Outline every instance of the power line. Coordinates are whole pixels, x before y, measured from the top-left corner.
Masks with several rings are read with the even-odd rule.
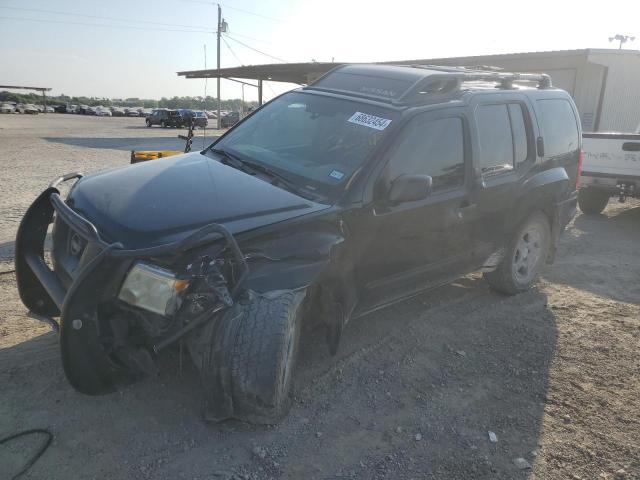
[[[136,30],[161,31],[168,32],[198,33],[206,33],[208,34],[215,33],[214,31],[196,30],[166,29],[152,28],[138,27],[134,26],[114,25],[100,24],[96,23],[76,22],[57,20],[35,19],[31,18],[11,17],[0,17],[0,19],[7,20],[29,21],[45,23],[63,24],[87,26],[109,28],[131,29]]]
[[[177,27],[182,27],[190,29],[198,33],[211,33],[215,34],[217,32],[208,30],[206,26],[199,26],[179,24],[174,24],[144,20],[135,20],[101,16],[58,11],[41,9],[36,9],[17,7],[10,7],[0,6],[0,8],[25,11],[61,15],[65,15],[96,19],[130,23],[141,23],[164,26]],[[235,32],[234,35],[240,37],[255,41],[269,44],[269,42],[249,36]],[[25,19],[23,20],[42,21],[53,22],[53,20],[45,19]],[[183,30],[175,30],[179,32]],[[211,3],[209,2],[201,2],[204,3]],[[62,20],[57,21],[62,23]],[[130,28],[129,26],[122,26]]]
[[[276,22],[283,23],[285,22],[283,20],[253,12],[239,8],[228,5],[229,4],[220,3],[220,5],[228,9],[234,10],[243,13],[255,16],[264,19]]]
[[[105,20],[122,22],[127,23],[141,23],[165,26],[178,27],[183,27],[193,29],[206,29],[209,27],[178,24],[174,24],[150,21],[146,20],[139,20],[118,18],[84,14],[69,12],[42,9],[15,7],[0,6],[0,8],[30,12],[45,13],[49,14],[73,16],[87,18]]]
[[[230,46],[224,37],[223,35],[222,37],[221,37],[226,46],[236,59],[242,67],[244,65],[243,63],[236,54]]]
[[[227,4],[221,2],[217,2],[202,0],[181,0],[184,2],[204,4],[215,6],[217,4],[227,9],[234,10],[246,14],[258,17],[266,20],[283,23],[285,22],[283,20],[272,17],[258,13],[236,7],[231,6]]]
[[[226,37],[231,40],[249,49],[268,57],[284,63],[287,63],[287,61],[278,57],[269,54],[254,48],[236,39],[232,36],[228,34],[225,34]]]

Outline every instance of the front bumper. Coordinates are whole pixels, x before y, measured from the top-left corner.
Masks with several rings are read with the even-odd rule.
[[[120,382],[131,375],[121,363],[114,361],[103,340],[114,336],[99,319],[100,306],[116,298],[122,282],[133,263],[139,260],[168,257],[177,258],[193,249],[204,247],[222,238],[234,261],[239,266],[239,273],[231,291],[232,298],[236,298],[248,274],[247,264],[234,238],[224,226],[210,223],[178,242],[143,249],[127,250],[119,242],[110,243],[103,240],[95,226],[73,210],[62,200],[58,187],[60,183],[81,177],[81,174],[71,174],[55,180],[30,206],[21,222],[16,239],[15,256],[16,277],[21,300],[29,310],[37,315],[46,317],[55,323],[52,317],[60,317],[60,340],[62,361],[66,376],[74,388],[86,394],[100,394],[113,391]],[[62,271],[57,273],[47,265],[44,255],[44,244],[49,224],[53,222],[54,214],[59,222],[86,242],[73,276],[65,278]],[[158,340],[152,348],[156,352],[180,339],[189,332],[213,318],[223,307],[219,304]]]

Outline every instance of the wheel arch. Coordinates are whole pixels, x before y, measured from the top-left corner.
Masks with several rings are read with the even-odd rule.
[[[506,224],[509,235],[513,234],[519,226],[535,212],[540,211],[547,217],[551,231],[551,243],[547,263],[552,263],[555,257],[558,239],[562,229],[560,218],[559,205],[569,190],[570,179],[564,167],[555,167],[535,174],[524,182],[514,202],[514,207],[510,211]]]

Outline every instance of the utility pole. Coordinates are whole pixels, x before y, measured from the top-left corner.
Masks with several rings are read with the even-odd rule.
[[[622,49],[623,44],[627,42],[628,41],[634,41],[636,37],[626,35],[616,34],[616,35],[612,37],[608,37],[610,42],[615,41],[619,41],[619,49]]]
[[[220,86],[220,45],[222,25],[222,19],[221,8],[219,4],[217,6],[218,17],[217,28],[217,129],[219,130],[221,127],[221,109]]]

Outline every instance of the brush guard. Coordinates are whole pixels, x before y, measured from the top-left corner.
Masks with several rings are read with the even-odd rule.
[[[100,394],[112,392],[126,375],[122,366],[115,363],[105,352],[101,343],[97,310],[98,303],[114,298],[123,279],[134,261],[156,257],[179,255],[194,248],[205,246],[223,238],[239,269],[238,277],[230,293],[234,302],[241,291],[249,272],[244,256],[233,236],[223,225],[213,223],[206,225],[178,242],[142,249],[126,250],[119,242],[109,243],[101,238],[95,226],[70,208],[62,199],[57,187],[63,182],[82,177],[78,172],[57,178],[31,205],[22,220],[16,238],[15,257],[16,277],[21,300],[33,316],[44,318],[55,326],[59,325],[53,317],[60,317],[59,330],[62,361],[65,373],[72,386],[83,393]],[[44,245],[49,224],[53,221],[54,214],[87,242],[85,251],[94,252],[94,256],[82,266],[68,288],[47,264],[44,255]],[[219,304],[160,341],[154,348],[156,352],[174,343],[191,331],[218,316],[228,307]]]

